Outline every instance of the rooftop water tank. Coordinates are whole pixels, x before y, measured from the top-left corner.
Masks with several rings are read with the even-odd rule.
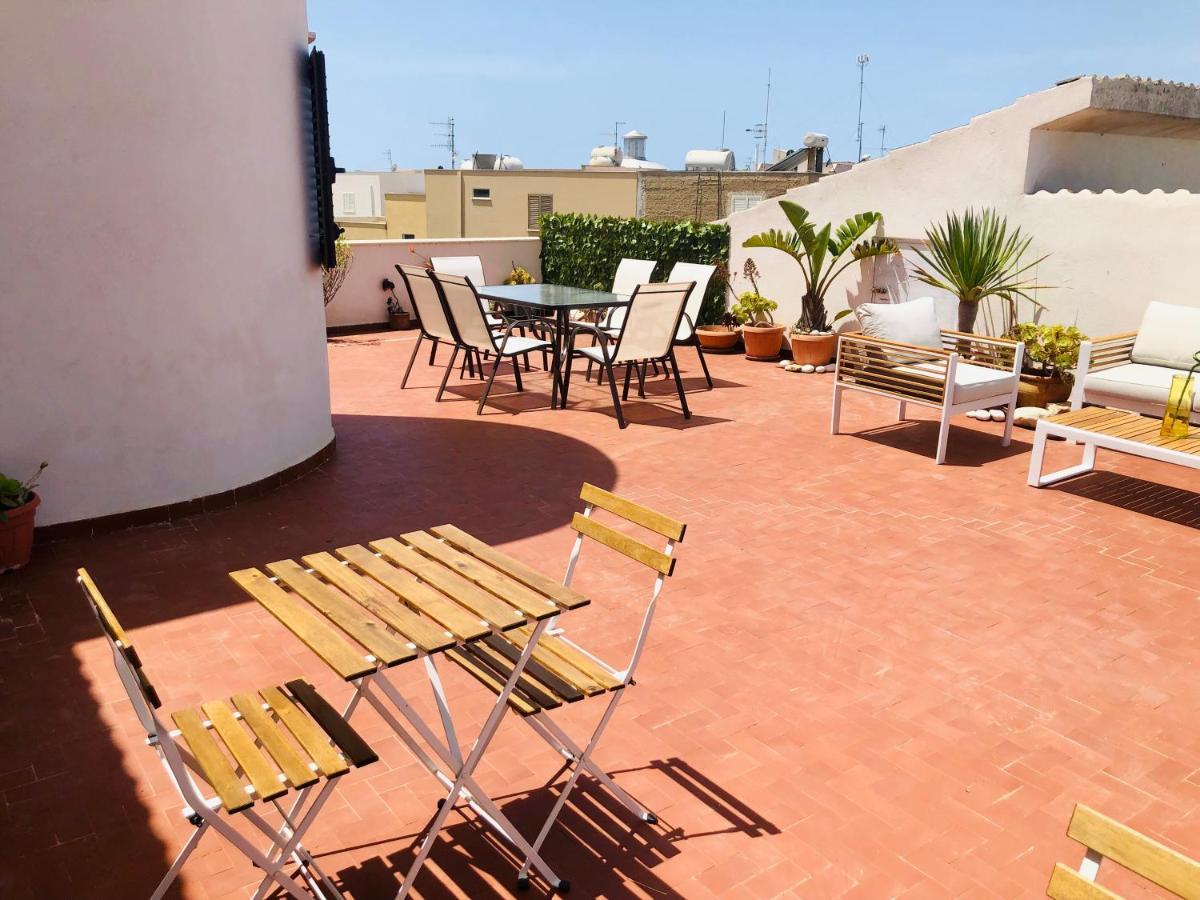
[[[734,171],[736,167],[733,151],[726,149],[710,150],[697,149],[686,152],[684,166],[685,171]]]

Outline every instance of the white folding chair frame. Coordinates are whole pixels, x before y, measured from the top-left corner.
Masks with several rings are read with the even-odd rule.
[[[277,800],[270,801],[281,817],[281,826],[274,828],[252,808],[245,809],[235,814],[243,816],[269,839],[270,844],[260,851],[221,814],[222,803],[218,797],[205,798],[192,774],[203,776],[193,755],[176,741],[181,732],[167,727],[156,713],[157,699],[149,696],[127,654],[128,649],[110,633],[93,601],[84,577],[76,579],[99,623],[112,652],[115,667],[137,716],[147,732],[146,744],[155,749],[168,776],[183,802],[182,814],[196,827],[151,896],[151,900],[161,900],[180,873],[185,863],[210,827],[223,836],[265,874],[253,897],[259,900],[273,882],[298,900],[305,900],[309,896],[343,899],[341,894],[302,844],[303,836],[311,826],[340,775],[328,775],[312,800],[307,802],[317,784],[298,789],[296,799],[287,812]],[[294,861],[309,891],[303,890],[300,883],[282,869],[287,860]]]

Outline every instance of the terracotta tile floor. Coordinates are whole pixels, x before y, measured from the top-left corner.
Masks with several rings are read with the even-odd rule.
[[[471,384],[435,407],[435,372],[419,364],[408,391],[396,389],[412,338],[387,335],[334,340],[329,349],[339,453],[327,467],[272,495],[214,514],[92,539],[42,545],[28,570],[0,577],[0,897],[145,897],[188,832],[153,754],[145,747],[71,572],[86,564],[132,632],[169,709],[302,673],[339,698],[347,690],[224,577],[236,568],[450,520],[555,574],[569,551],[568,521],[581,481],[611,487],[690,523],[643,667],[597,758],[662,817],[661,826],[633,825],[600,790],[580,790],[544,850],[581,897],[843,897],[1040,896],[1054,860],[1078,861],[1082,851],[1063,834],[1073,803],[1082,800],[1184,850],[1200,851],[1200,546],[1200,487],[1194,473],[1102,453],[1103,472],[1050,491],[1025,487],[1029,432],[1002,450],[997,427],[961,420],[953,430],[948,466],[934,467],[932,420],[893,425],[893,405],[857,394],[848,398],[841,437],[827,435],[830,377],[791,375],[732,356],[711,358],[719,389],[706,393],[686,360],[695,417],[685,424],[664,384],[651,386],[663,401],[630,403],[631,428],[618,431],[604,393],[579,385],[575,410],[547,411],[544,376],[533,375],[520,398],[503,377],[494,407],[476,419]],[[434,785],[367,709],[356,719],[384,761],[345,779],[308,842],[353,898],[389,896],[438,794]],[[454,815],[418,885],[421,896],[507,897],[516,870],[510,856],[465,815]],[[556,759],[519,721],[509,718],[485,761],[482,777],[517,823],[533,831],[552,801]],[[582,563],[579,585],[598,600],[571,623],[596,646],[626,649],[647,584],[596,551]],[[187,865],[181,884],[186,897],[243,896],[257,880],[253,870],[214,836]],[[447,676],[462,720],[479,723],[489,699],[456,671]],[[581,729],[599,710],[579,703],[567,718]],[[1054,445],[1049,462],[1065,462],[1075,448]]]

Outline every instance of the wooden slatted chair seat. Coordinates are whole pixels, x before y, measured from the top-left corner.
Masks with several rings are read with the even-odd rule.
[[[264,874],[254,897],[259,898],[274,884],[296,899],[342,897],[301,841],[329,795],[334,783],[351,768],[373,764],[378,758],[368,745],[308,682],[298,679],[175,711],[169,718],[176,728],[170,729],[157,714],[162,702],[130,638],[86,570],[79,569],[78,582],[109,643],[115,667],[151,747],[155,748],[180,798],[183,812],[195,829],[150,899],[161,900],[209,827],[221,834]],[[226,814],[235,813],[271,840],[271,847],[262,850],[231,824]],[[280,802],[287,794],[295,794],[286,812]],[[297,863],[297,874],[288,875],[283,866]],[[199,781],[207,783],[214,796],[207,797]]]
[[[1058,862],[1055,866],[1046,893],[1055,900],[1122,900],[1119,894],[1094,883],[1102,862],[1107,859],[1179,897],[1189,900],[1200,900],[1200,863],[1082,804],[1076,804],[1067,832],[1068,836],[1084,845],[1086,849],[1085,858],[1078,871]]]
[[[258,802],[274,800],[288,793],[346,773],[350,767],[361,767],[376,762],[378,757],[341,715],[306,681],[295,680],[288,683],[201,704],[199,708],[184,708],[170,714],[184,745],[191,751],[203,776],[228,812],[240,812]]]

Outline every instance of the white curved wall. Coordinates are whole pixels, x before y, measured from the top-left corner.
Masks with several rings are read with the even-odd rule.
[[[152,507],[228,490],[263,478],[311,456],[332,439],[320,279],[307,247],[300,71],[308,31],[303,0],[213,0],[185,4],[129,0],[118,4],[44,3],[12,4],[4,24],[14,39],[0,56],[0,209],[0,331],[4,336],[0,362],[0,470],[19,476],[46,458],[40,525]]]

